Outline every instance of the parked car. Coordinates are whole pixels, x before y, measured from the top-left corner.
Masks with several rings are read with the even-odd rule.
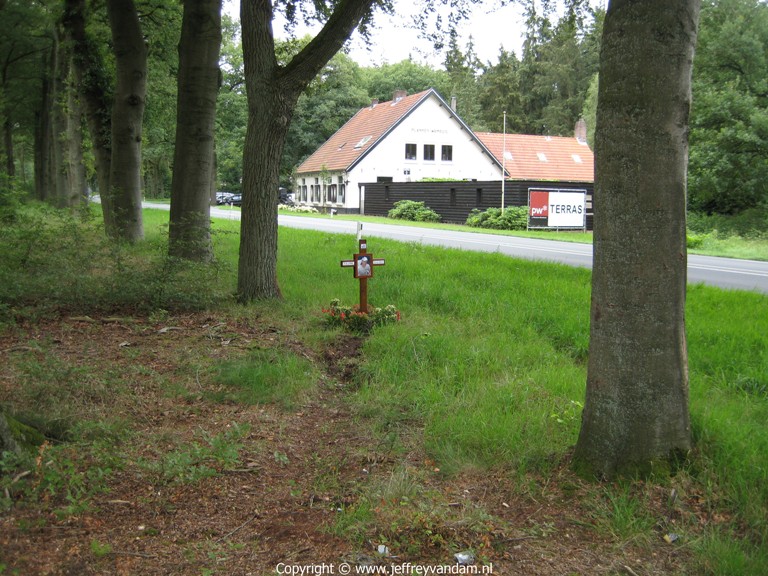
[[[236,194],[229,192],[223,192],[221,191],[216,193],[216,204],[221,205],[230,203],[230,199]]]
[[[289,206],[293,206],[294,202],[291,193],[285,188],[281,187],[278,189],[279,195],[279,204]]]
[[[241,206],[242,204],[242,195],[240,194],[234,194],[227,200],[226,204],[229,204],[235,206]]]

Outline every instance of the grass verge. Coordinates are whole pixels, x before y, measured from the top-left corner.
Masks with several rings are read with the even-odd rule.
[[[352,236],[280,229],[279,274],[285,301],[242,308],[232,304],[238,222],[215,221],[216,265],[199,267],[171,261],[165,255],[166,212],[146,211],[147,242],[138,246],[115,246],[101,239],[100,226],[49,213],[25,215],[23,223],[0,232],[0,318],[5,332],[27,332],[33,324],[60,315],[112,314],[141,315],[140,326],[123,319],[125,343],[117,352],[131,368],[114,372],[88,369],[50,357],[47,339],[31,335],[25,348],[6,353],[4,375],[25,383],[22,395],[3,397],[14,413],[55,414],[50,420],[67,422],[65,440],[89,447],[76,454],[65,444],[52,450],[39,476],[65,497],[64,513],[78,513],[117,464],[94,438],[103,430],[113,435],[113,454],[139,419],[140,408],[129,403],[135,382],[165,390],[175,399],[204,398],[217,403],[253,404],[276,403],[285,411],[297,408],[319,378],[308,356],[333,343],[320,312],[334,297],[349,303],[357,298],[357,282],[337,263],[356,247]],[[395,459],[414,449],[424,453],[442,477],[478,470],[514,479],[520,492],[538,498],[561,471],[578,432],[588,349],[589,271],[514,260],[495,254],[468,254],[452,250],[378,240],[372,250],[388,260],[368,286],[372,305],[396,305],[403,315],[400,323],[377,328],[366,338],[354,385],[346,401],[360,422],[372,428]],[[629,542],[651,555],[661,536],[657,518],[675,518],[663,526],[664,534],[674,531],[696,555],[688,573],[759,574],[768,556],[768,344],[768,297],[695,285],[689,292],[687,316],[692,419],[696,445],[687,468],[674,478],[596,487],[586,495],[594,510],[584,523],[621,546]],[[457,547],[461,542],[449,539],[453,525],[470,526],[480,542],[488,529],[489,509],[452,505],[455,501],[432,490],[432,477],[404,464],[385,480],[362,486],[332,528],[336,534],[361,542],[375,536],[388,545],[416,553],[430,546]],[[150,331],[158,339],[162,325],[185,311],[198,309],[269,327],[285,347],[264,349],[243,343],[235,359],[201,359],[191,351],[175,351],[187,385],[174,391],[130,343]],[[205,430],[187,443],[172,442],[143,469],[166,482],[193,482],[240,464],[238,435]],[[243,340],[242,331],[216,332],[214,322],[201,337],[221,344]],[[102,418],[95,408],[110,403],[128,423]],[[17,466],[4,458],[4,485],[10,492]],[[219,397],[199,394],[199,378],[218,385]],[[534,527],[537,538],[552,531],[544,522]],[[288,466],[293,460],[282,450],[274,456]]]

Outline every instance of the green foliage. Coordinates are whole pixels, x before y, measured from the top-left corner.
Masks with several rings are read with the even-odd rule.
[[[732,214],[768,204],[768,132],[768,10],[767,4],[753,0],[713,0],[703,3],[694,69],[691,120],[689,175],[689,206],[695,210],[711,213]]]
[[[420,202],[408,200],[402,200],[395,203],[393,208],[388,213],[388,218],[422,222],[437,222],[441,221],[441,216],[437,213],[426,206],[424,202]]]
[[[167,213],[147,213],[148,229],[153,230],[145,242],[132,246],[107,240],[101,225],[91,218],[89,212],[75,213],[57,210],[40,204],[30,204],[17,211],[15,221],[11,224],[0,227],[0,287],[0,323],[11,322],[20,315],[26,314],[31,303],[38,310],[76,310],[81,314],[130,310],[148,313],[157,310],[199,309],[230,296],[232,289],[217,282],[224,269],[222,263],[196,264],[169,257],[167,253],[167,231],[151,227],[159,216],[167,220]]]
[[[107,491],[107,481],[117,464],[114,458],[101,451],[102,447],[96,446],[93,453],[99,453],[98,461],[89,462],[89,455],[71,446],[53,446],[45,442],[39,449],[36,455],[27,454],[19,456],[8,452],[3,452],[0,458],[0,494],[6,493],[7,499],[0,498],[0,508],[9,507],[16,501],[34,502],[51,506],[57,515],[64,517],[81,513],[89,508],[93,497]]]
[[[501,208],[490,208],[484,211],[477,209],[473,209],[467,218],[466,225],[472,227],[501,230],[523,230],[527,229],[528,221],[528,206],[518,206],[516,207],[507,207],[502,214]]]
[[[241,439],[248,434],[250,428],[246,425],[233,424],[220,434],[212,435],[205,431],[201,433],[203,442],[193,442],[187,446],[163,454],[159,459],[151,461],[143,460],[139,462],[141,466],[158,475],[161,480],[168,483],[176,483],[187,484],[197,482],[203,479],[217,475],[220,471],[234,468],[240,461],[239,453],[242,448]]]
[[[761,208],[747,209],[736,215],[711,214],[689,211],[687,217],[687,228],[695,234],[715,234],[721,237],[737,236],[746,239],[755,239],[768,238],[768,206]]]
[[[100,558],[107,556],[112,553],[112,546],[108,543],[102,543],[97,540],[92,540],[90,543],[90,548],[95,557]]]
[[[276,402],[289,409],[301,401],[304,394],[314,386],[318,378],[317,370],[307,359],[287,351],[276,349],[254,350],[244,358],[225,362],[217,365],[215,380],[226,386],[227,390],[217,398],[224,400],[234,400],[247,404],[256,404]]]
[[[363,84],[368,96],[381,102],[392,100],[395,90],[404,90],[410,94],[414,94],[430,88],[435,88],[441,95],[450,96],[451,92],[450,81],[445,71],[433,69],[429,66],[417,63],[409,59],[396,63],[385,63],[379,66],[362,68],[361,73]]]
[[[400,313],[395,306],[390,304],[383,308],[377,307],[372,308],[367,312],[363,312],[353,306],[341,305],[339,299],[333,299],[330,304],[329,308],[321,310],[326,314],[325,320],[327,324],[332,327],[341,327],[352,332],[367,333],[375,327],[380,326],[400,321]]]

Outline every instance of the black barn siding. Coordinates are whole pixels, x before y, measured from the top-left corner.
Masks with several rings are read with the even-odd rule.
[[[364,191],[362,213],[373,216],[386,216],[395,203],[402,200],[422,201],[442,217],[443,222],[464,224],[470,212],[474,209],[486,210],[491,207],[501,207],[501,181],[456,181],[452,182],[373,183],[362,184]],[[593,183],[571,182],[507,181],[505,185],[505,207],[524,206],[528,204],[528,188],[565,190],[576,189],[587,191],[587,229],[592,230],[593,214],[592,198],[594,187]]]

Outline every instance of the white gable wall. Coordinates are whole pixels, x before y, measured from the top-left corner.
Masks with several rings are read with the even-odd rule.
[[[326,203],[326,206],[348,209],[358,209],[362,206],[360,185],[376,181],[380,178],[390,178],[394,182],[417,181],[426,178],[440,178],[462,180],[493,180],[501,178],[501,169],[492,157],[486,153],[457,119],[451,109],[443,106],[437,97],[430,96],[388,134],[345,176],[346,192],[344,203]],[[308,185],[314,183],[319,174],[300,174],[295,191],[299,192],[303,177]],[[406,159],[406,143],[415,145],[416,159]],[[425,159],[425,145],[434,146],[434,160]],[[342,173],[330,172],[326,174],[332,182],[337,182]],[[450,147],[450,160],[443,160],[443,146]],[[308,193],[306,204],[320,206],[318,202],[310,202]],[[293,194],[297,201],[301,198],[299,194]],[[389,101],[378,106],[390,106]]]

